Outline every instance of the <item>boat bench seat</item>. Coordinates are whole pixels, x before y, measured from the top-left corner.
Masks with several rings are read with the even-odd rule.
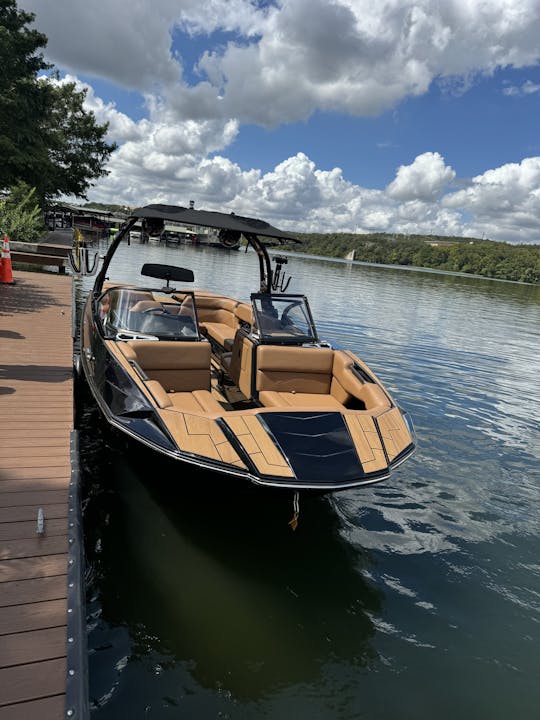
[[[196,390],[192,392],[184,392],[166,393],[166,397],[169,401],[169,405],[162,405],[162,407],[167,407],[187,413],[204,414],[223,414],[223,408],[219,403],[212,395],[210,391],[204,390]]]
[[[235,335],[236,329],[224,323],[210,322],[205,321],[200,323],[200,328],[203,333],[204,334],[209,336],[217,342],[223,347],[225,347],[231,343]]]
[[[123,351],[126,357],[136,362],[149,378],[145,383],[160,408],[172,408],[186,412],[203,413],[223,413],[223,408],[212,396],[210,390],[211,371],[210,366],[211,346],[206,342],[142,341],[135,340],[124,343]]]
[[[312,406],[321,406],[342,409],[343,407],[330,393],[332,376],[333,358],[333,350],[329,348],[312,348],[277,346],[263,346],[258,347],[257,354],[256,387],[259,394],[259,401],[266,407],[293,406],[297,407]]]
[[[259,401],[266,407],[285,407],[306,408],[328,409],[340,411],[345,410],[345,407],[331,395],[325,394],[288,392],[262,391],[259,394]]]
[[[251,305],[228,298],[216,296],[201,296],[197,295],[196,301],[199,323],[202,331],[223,347],[230,348],[236,332],[240,326],[240,322],[252,324],[252,312]]]
[[[259,400],[264,407],[326,408],[342,411],[349,408],[370,410],[370,412],[389,409],[389,401],[379,386],[373,382],[365,382],[352,373],[353,359],[342,351],[335,351],[330,348],[317,348],[274,346],[263,346],[258,347],[257,354],[256,387]]]

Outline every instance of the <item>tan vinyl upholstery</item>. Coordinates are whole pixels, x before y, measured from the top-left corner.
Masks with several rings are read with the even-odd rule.
[[[236,332],[240,325],[240,321],[252,324],[252,313],[251,306],[226,297],[202,295],[196,295],[196,302],[197,310],[201,329],[209,336],[223,347],[232,344]]]
[[[174,315],[186,315],[190,317],[194,317],[193,306],[193,301],[191,295],[185,295],[181,301],[178,295],[173,298],[178,302],[166,302],[162,303],[162,308],[168,313]]]
[[[330,394],[333,360],[333,351],[329,348],[311,348],[261,345],[257,350],[256,390],[261,391],[291,392],[315,394]]]
[[[205,321],[199,325],[203,331],[213,339],[217,341],[223,348],[229,340],[233,340],[235,332],[234,328],[224,323]]]
[[[247,303],[239,303],[236,307],[234,311],[235,316],[241,321],[247,323],[252,326],[253,322],[253,314],[251,305]]]
[[[365,382],[351,371],[355,360],[344,351],[334,351],[329,348],[312,348],[277,346],[259,346],[257,353],[256,388],[259,393],[259,401],[266,407],[325,408],[343,411],[348,408],[363,409],[371,413],[387,410],[390,406],[390,402],[379,385],[373,382]]]
[[[136,303],[130,308],[130,312],[144,312],[150,310],[163,310],[162,306],[159,302],[152,300],[146,299],[144,300],[140,300]]]
[[[197,390],[210,390],[210,363],[211,349],[209,343],[205,342],[145,341],[130,341],[124,344],[135,354],[134,358],[150,379],[158,381],[168,393],[192,391]],[[129,358],[128,352],[123,352]]]
[[[240,390],[244,394],[246,398],[252,398],[254,391],[252,386],[253,382],[252,371],[254,352],[254,345],[252,340],[243,334],[239,334],[238,337],[239,350],[237,355],[235,355],[235,346],[233,345],[230,374]]]
[[[182,392],[170,393],[167,395],[174,409],[184,412],[200,414],[223,414],[223,407],[216,401],[208,390],[196,390],[192,392]]]
[[[388,409],[390,407],[390,403],[387,397],[381,388],[377,384],[370,382],[364,382],[353,374],[351,368],[354,362],[352,358],[346,353],[342,351],[334,351],[333,374],[331,388],[331,394],[339,401],[344,404],[350,403],[353,398],[360,400],[368,411]]]
[[[154,398],[159,407],[163,409],[172,406],[172,401],[170,396],[159,382],[155,380],[149,380],[145,383],[147,388],[150,392]]]
[[[266,407],[284,407],[328,409],[341,411],[345,410],[344,406],[335,398],[332,395],[324,394],[268,391],[261,391],[259,394],[259,401]]]

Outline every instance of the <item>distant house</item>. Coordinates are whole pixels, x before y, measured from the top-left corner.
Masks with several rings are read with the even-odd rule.
[[[429,238],[424,241],[425,243],[435,247],[441,246],[451,246],[459,243],[459,240],[442,240],[438,238],[436,239]]]
[[[109,228],[113,213],[97,209],[89,208],[82,208],[77,206],[64,203],[57,203],[47,208],[44,215],[45,224],[49,230],[55,230],[59,228],[66,228],[71,227],[99,233]]]

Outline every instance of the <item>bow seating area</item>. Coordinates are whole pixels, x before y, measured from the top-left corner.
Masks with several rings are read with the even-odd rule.
[[[390,402],[377,384],[363,379],[353,372],[353,360],[344,352],[321,347],[313,348],[262,345],[255,348],[256,367],[253,373],[249,373],[255,384],[245,394],[257,399],[266,408],[324,409],[338,411],[349,409],[383,413],[391,407]],[[189,342],[132,340],[121,344],[122,352],[140,376],[160,407],[195,413],[225,414],[226,410],[211,393],[211,347],[209,342]],[[254,346],[246,339],[250,353]]]
[[[374,383],[364,381],[352,371],[353,360],[344,352],[321,347],[315,348],[261,345],[257,348],[255,381],[259,401],[264,407],[325,408],[338,411],[346,408],[362,410],[388,410],[390,403],[380,388]]]
[[[141,370],[146,386],[161,408],[174,408],[185,412],[204,413],[222,413],[224,408],[211,396],[211,348],[209,342],[139,341],[130,341],[122,344],[122,351],[125,356],[137,370]]]

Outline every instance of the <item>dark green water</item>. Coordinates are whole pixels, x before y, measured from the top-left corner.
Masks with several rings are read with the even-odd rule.
[[[290,289],[308,294],[322,336],[361,355],[414,418],[420,444],[417,454],[382,485],[303,503],[298,531],[290,531],[291,498],[211,479],[139,451],[108,432],[89,403],[81,408],[87,544],[90,692],[94,719],[145,718],[317,719],[426,720],[535,718],[540,711],[540,548],[539,405],[540,289],[528,286],[295,258],[288,266],[295,276]],[[192,248],[169,248],[169,261],[195,269],[196,285],[246,298],[256,287],[257,266],[253,256]],[[137,269],[156,255],[158,248],[133,246],[123,253],[120,278],[141,282]]]

